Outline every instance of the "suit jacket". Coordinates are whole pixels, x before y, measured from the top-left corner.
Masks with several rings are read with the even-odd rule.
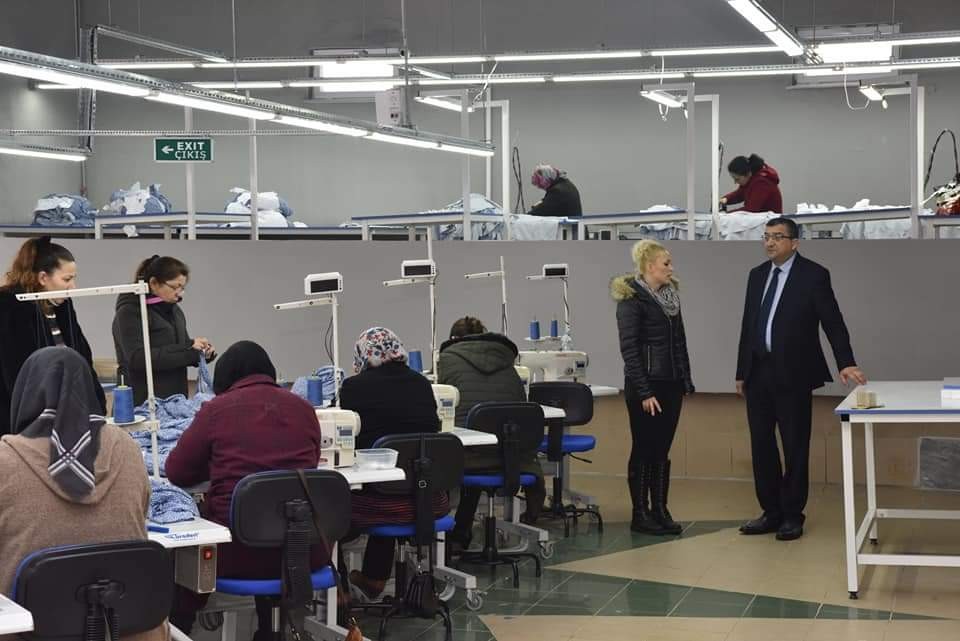
[[[856,365],[848,332],[832,289],[829,271],[817,263],[797,254],[773,317],[771,340],[773,363],[778,386],[815,389],[832,380],[821,346],[819,331],[821,325],[829,341],[839,370]],[[754,347],[758,342],[760,306],[772,264],[769,260],[751,270],[748,280],[739,344],[736,379],[749,382],[751,373]]]

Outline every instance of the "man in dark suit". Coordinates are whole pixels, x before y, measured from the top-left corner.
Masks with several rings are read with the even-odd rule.
[[[746,399],[756,494],[764,514],[742,525],[739,532],[750,535],[776,532],[778,540],[793,540],[803,535],[804,510],[808,496],[809,445],[811,433],[812,391],[832,379],[821,347],[819,330],[822,326],[832,348],[842,382],[866,383],[866,378],[855,362],[848,332],[832,289],[829,270],[798,254],[798,228],[793,220],[781,217],[768,220],[763,238],[768,261],[752,269],[749,275],[739,345],[736,379],[737,392]],[[781,465],[775,431],[778,427],[783,447],[784,470]]]

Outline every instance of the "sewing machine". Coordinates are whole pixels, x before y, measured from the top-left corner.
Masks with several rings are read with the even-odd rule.
[[[529,397],[530,370],[527,366],[516,365],[515,368],[516,371],[521,380],[524,389],[524,393],[525,397]]]
[[[586,378],[586,369],[589,363],[588,355],[584,352],[578,351],[520,351],[518,357],[518,365],[529,369],[528,381],[565,381],[584,382]]]
[[[361,426],[359,415],[355,412],[338,408],[319,408],[315,410],[321,432],[321,456],[327,460],[327,465],[335,467],[352,467],[355,461],[356,437],[360,432]]]
[[[432,387],[437,407],[438,415],[441,421],[441,431],[446,432],[453,430],[455,426],[456,407],[459,405],[460,397],[459,391],[456,387],[449,385],[437,384],[433,384]]]

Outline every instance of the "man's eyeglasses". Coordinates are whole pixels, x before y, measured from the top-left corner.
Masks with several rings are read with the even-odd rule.
[[[775,233],[771,234],[765,233],[762,236],[762,240],[765,242],[772,240],[779,242],[788,239],[793,239],[794,237],[786,234],[780,233]]]

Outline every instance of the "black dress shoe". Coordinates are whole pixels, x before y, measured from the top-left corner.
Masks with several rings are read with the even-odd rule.
[[[771,533],[779,531],[782,522],[780,518],[775,517],[765,514],[744,524],[739,529],[740,533],[746,535],[758,535]]]
[[[800,521],[792,520],[785,520],[777,531],[776,538],[777,540],[786,541],[796,540],[803,535],[803,526]]]

